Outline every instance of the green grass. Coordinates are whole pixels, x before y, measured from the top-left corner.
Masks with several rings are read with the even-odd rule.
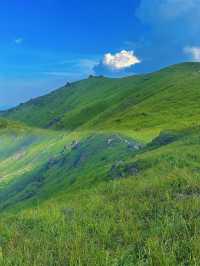
[[[14,109],[2,114],[0,136],[0,265],[38,266],[51,265],[89,266],[182,265],[199,265],[200,257],[200,224],[199,220],[200,198],[200,139],[198,118],[200,113],[199,102],[200,63],[190,63],[170,67],[156,73],[120,79],[93,78],[75,83],[69,87],[58,90],[46,96],[33,100]]]
[[[33,100],[7,112],[2,113],[3,117],[21,121],[31,126],[44,127],[50,127],[56,129],[79,130],[93,130],[128,131],[139,135],[149,141],[152,138],[161,130],[171,128],[185,128],[198,124],[199,111],[199,107],[197,99],[200,97],[199,85],[200,79],[200,63],[186,63],[170,67],[155,73],[142,76],[136,76],[119,79],[111,79],[99,77],[94,77],[78,82],[72,83],[70,86],[64,87],[45,96]]]

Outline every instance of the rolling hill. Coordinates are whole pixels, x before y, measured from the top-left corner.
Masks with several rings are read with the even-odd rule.
[[[200,136],[199,132],[200,102],[200,63],[185,63],[166,68],[155,73],[118,79],[111,79],[103,77],[91,77],[85,80],[69,84],[47,95],[32,100],[8,111],[1,112],[0,131],[0,265],[35,265],[39,266],[50,265],[90,265],[115,266],[150,265],[198,265],[200,258],[200,227],[199,220],[200,198]]]
[[[171,128],[176,128],[177,124],[181,129],[196,124],[199,115],[199,111],[197,99],[200,95],[199,89],[200,73],[200,63],[186,63],[172,66],[155,73],[139,76],[135,76],[119,79],[110,79],[102,77],[90,77],[89,79],[69,84],[64,87],[45,96],[32,100],[13,109],[2,113],[3,117],[23,122],[30,126],[55,129],[78,130],[104,130],[135,131],[144,134],[154,136],[153,131]],[[181,118],[184,113],[184,119]]]

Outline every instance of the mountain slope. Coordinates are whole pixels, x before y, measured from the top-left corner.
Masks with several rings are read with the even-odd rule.
[[[130,139],[117,135],[95,134],[85,137],[74,138],[74,135],[56,135],[52,133],[47,135],[39,135],[33,132],[32,134],[15,137],[14,141],[12,136],[4,136],[2,140],[6,139],[8,153],[4,157],[1,149],[0,168],[1,173],[0,188],[0,210],[5,208],[12,207],[24,202],[48,198],[58,194],[62,191],[79,188],[84,189],[85,186],[91,186],[100,182],[107,181],[114,179],[120,178],[121,174],[118,171],[118,167],[122,167],[127,159],[135,155],[140,149],[142,145]],[[11,139],[15,144],[7,142]]]
[[[4,117],[24,122],[32,126],[40,127],[73,130],[78,128],[91,129],[104,129],[144,131],[144,128],[149,130],[156,127],[174,127],[174,121],[178,121],[178,124],[183,127],[193,123],[197,118],[199,114],[198,102],[196,101],[200,96],[199,84],[200,80],[200,63],[186,63],[167,68],[156,73],[140,76],[136,76],[120,79],[111,79],[100,77],[94,77],[78,82],[70,84],[46,96],[41,97],[24,104],[3,114]],[[180,117],[185,113],[184,120]]]
[[[199,127],[169,137],[169,133],[163,134],[136,154],[132,153],[127,157],[123,157],[123,162],[112,168],[111,163],[109,168],[113,177],[108,179],[104,167],[105,161],[101,162],[101,155],[106,156],[103,152],[102,140],[104,144],[106,139],[97,137],[99,144],[96,141],[96,137],[87,140],[81,144],[80,149],[87,152],[85,145],[90,147],[92,154],[85,161],[79,160],[73,171],[74,178],[69,180],[71,172],[67,172],[68,164],[75,162],[73,156],[79,151],[79,147],[70,154],[63,155],[48,166],[45,179],[47,182],[43,188],[38,194],[32,194],[33,198],[24,198],[24,192],[18,196],[18,206],[16,206],[16,196],[8,194],[11,201],[8,203],[15,207],[1,213],[0,225],[3,265],[67,265],[121,265],[179,265],[183,264],[194,265],[199,259],[199,239],[200,235],[199,214],[200,203],[199,198],[200,185],[199,165],[200,161],[199,144]],[[121,154],[117,142],[111,148],[112,154],[106,158],[112,161],[112,157],[118,160],[118,154],[114,152],[116,144]],[[38,181],[41,176],[36,175],[34,181]],[[45,189],[51,195],[45,196]],[[103,179],[99,182],[96,181],[96,177]],[[53,194],[56,185],[59,189]],[[97,157],[92,159],[95,151]],[[30,192],[29,186],[25,193]],[[78,168],[82,163],[84,167]],[[98,144],[102,149],[97,149]]]
[[[199,220],[200,198],[200,136],[199,132],[200,98],[200,63],[186,63],[164,69],[156,73],[119,79],[109,79],[101,77],[95,77],[68,85],[48,95],[36,99],[1,114],[0,131],[0,265],[38,266],[53,265],[121,266],[146,265],[197,265],[200,260],[200,225]]]
[[[100,77],[92,77],[86,80],[70,84],[46,96],[41,97],[21,105],[18,107],[2,113],[3,117],[24,122],[32,126],[47,128],[74,130],[76,129],[93,130],[127,130],[149,134],[152,136],[161,129],[174,128],[178,125],[179,128],[184,128],[195,123],[200,113],[197,100],[200,96],[199,84],[200,80],[200,63],[186,63],[167,68],[155,73],[142,76],[136,76],[120,79],[111,79]],[[181,118],[184,113],[184,120]]]

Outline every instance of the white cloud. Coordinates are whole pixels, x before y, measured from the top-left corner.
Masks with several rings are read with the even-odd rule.
[[[123,50],[122,51],[113,55],[110,53],[108,53],[104,55],[103,64],[108,67],[114,70],[121,70],[132,66],[141,62],[139,58],[135,55],[133,51],[129,51]]]
[[[24,41],[23,38],[19,37],[21,38],[16,38],[14,42],[17,44],[20,44]]]
[[[200,47],[197,47],[193,46],[195,47],[185,47],[184,49],[184,53],[189,55],[190,56],[192,60],[196,61],[200,61]]]

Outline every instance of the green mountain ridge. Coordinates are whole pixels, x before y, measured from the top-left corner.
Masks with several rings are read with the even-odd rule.
[[[136,265],[198,265],[200,247],[199,243],[200,233],[199,215],[200,201],[200,143],[199,139],[200,63],[185,63],[166,68],[151,74],[115,79],[100,77],[94,77],[70,84],[47,95],[34,99],[15,108],[0,113],[0,233],[0,265],[35,265],[39,266],[50,265],[103,265],[129,266]]]
[[[187,63],[179,65],[172,66],[156,73],[119,79],[110,79],[102,77],[92,77],[88,79],[70,84],[45,96],[37,98],[8,111],[2,113],[4,117],[26,123],[27,125],[45,128],[73,130],[113,130],[126,131],[128,130],[141,132],[152,135],[152,130],[174,127],[174,121],[178,121],[179,125],[184,128],[196,122],[199,111],[196,97],[199,97],[199,91],[198,87],[200,75],[200,63]],[[191,110],[186,112],[184,116],[184,121],[180,118],[184,112],[185,105],[191,105]],[[173,122],[169,126],[169,118]]]

